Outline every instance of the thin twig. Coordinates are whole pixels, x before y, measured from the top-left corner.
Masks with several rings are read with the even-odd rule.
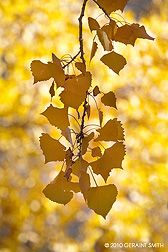
[[[92,1],[97,5],[98,5],[98,6],[104,13],[108,18],[109,19],[111,20],[111,18],[102,6],[95,0]]]

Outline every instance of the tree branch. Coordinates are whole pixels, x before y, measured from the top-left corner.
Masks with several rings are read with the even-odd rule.
[[[79,36],[80,50],[81,55],[80,59],[81,58],[83,63],[84,63],[86,69],[86,66],[84,57],[83,44],[82,29],[82,19],[84,15],[86,4],[88,0],[84,0],[83,3],[82,9],[80,15],[78,19],[79,21]]]

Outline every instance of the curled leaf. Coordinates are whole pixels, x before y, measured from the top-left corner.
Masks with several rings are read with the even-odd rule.
[[[105,51],[110,51],[114,48],[113,47],[111,40],[110,41],[106,33],[106,31],[105,33],[102,29],[98,29],[97,32],[97,33],[99,40],[101,43]]]
[[[113,51],[109,53],[104,55],[100,60],[111,69],[117,74],[119,74],[120,71],[126,64],[127,63],[125,58],[121,55]]]
[[[117,25],[115,21],[113,20],[111,20],[109,24],[105,25],[100,29],[105,32],[110,40],[114,40],[114,37],[117,31]]]
[[[110,184],[108,185],[95,187],[91,187],[88,191],[87,201],[88,207],[92,209],[96,213],[100,215],[105,218],[112,207],[113,204],[116,200],[117,194],[118,194],[116,186],[114,184]]]
[[[98,48],[98,46],[97,42],[93,41],[91,52],[90,59],[90,63],[92,59],[95,55]]]

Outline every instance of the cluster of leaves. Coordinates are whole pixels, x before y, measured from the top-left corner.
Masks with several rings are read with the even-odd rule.
[[[47,118],[50,124],[61,130],[62,136],[70,143],[65,146],[60,142],[60,139],[53,139],[49,134],[43,133],[40,139],[40,145],[45,157],[45,163],[56,161],[62,162],[62,167],[60,172],[51,183],[47,185],[43,191],[46,197],[55,202],[66,205],[73,197],[73,193],[81,192],[88,206],[96,212],[105,218],[116,199],[117,195],[117,187],[113,184],[98,186],[94,174],[101,175],[106,183],[112,169],[117,168],[122,168],[122,163],[125,154],[124,139],[124,131],[120,122],[115,118],[110,118],[104,126],[103,123],[103,111],[99,109],[96,100],[98,95],[101,95],[101,101],[105,106],[109,106],[116,109],[116,99],[115,94],[111,91],[105,94],[101,92],[98,86],[92,87],[92,76],[90,72],[86,70],[85,62],[83,56],[83,45],[80,44],[80,50],[82,62],[76,62],[75,67],[82,73],[78,75],[69,74],[68,67],[75,58],[68,62],[61,60],[52,53],[52,62],[44,63],[38,60],[34,60],[31,64],[31,70],[34,77],[34,84],[40,81],[45,81],[53,78],[54,80],[50,88],[51,100],[55,93],[55,88],[64,88],[59,97],[64,106],[63,108],[55,107],[52,104],[41,114]],[[136,38],[142,38],[153,39],[146,32],[144,27],[137,24],[126,24],[119,27],[116,21],[112,20],[109,16],[110,13],[119,9],[123,9],[128,1],[113,1],[113,5],[110,1],[95,1],[110,19],[109,23],[101,27],[97,21],[91,17],[88,19],[90,30],[95,31],[97,36],[105,51],[110,51],[110,53],[104,55],[100,60],[117,74],[126,64],[125,58],[115,52],[113,42],[118,41],[126,44],[130,44],[134,45]],[[90,119],[90,113],[91,107],[89,97],[94,98],[98,113],[99,125],[89,125],[94,126],[88,136],[90,130],[86,130],[87,126],[85,123],[86,116]],[[77,132],[70,123],[69,117],[75,117],[68,112],[74,108],[77,112],[78,118],[73,118],[77,121],[79,128]],[[89,149],[93,158],[98,160],[86,161],[83,157],[86,153]],[[94,56],[98,47],[94,37],[91,55],[91,61]],[[101,141],[107,142],[111,141],[112,145],[105,149]],[[91,186],[90,174],[92,176],[96,186]],[[74,176],[78,177],[78,182],[73,181]],[[97,145],[92,149],[92,142]]]

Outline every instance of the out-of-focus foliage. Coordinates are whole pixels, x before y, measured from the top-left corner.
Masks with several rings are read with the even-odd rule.
[[[76,54],[78,50],[78,19],[81,1],[43,1],[8,0],[0,2],[0,16],[1,20],[0,33],[0,52],[1,62],[0,73],[1,77],[0,82],[0,116],[0,201],[0,252],[25,252],[30,251],[43,252],[108,251],[104,246],[105,242],[113,243],[130,242],[150,242],[165,243],[165,248],[155,248],[156,251],[167,251],[168,213],[167,205],[168,197],[168,184],[167,180],[168,164],[168,101],[167,97],[168,89],[168,54],[167,43],[168,26],[167,17],[168,1],[153,0],[152,8],[147,16],[142,17],[138,22],[145,26],[149,34],[156,38],[155,42],[138,41],[133,49],[131,46],[120,46],[119,50],[126,57],[128,64],[121,72],[120,77],[112,74],[102,63],[98,63],[101,56],[98,51],[90,66],[95,82],[101,84],[101,88],[106,94],[110,88],[116,93],[117,99],[118,117],[124,125],[126,136],[127,155],[123,165],[124,170],[111,171],[111,177],[108,181],[116,184],[119,192],[118,199],[115,203],[106,221],[87,208],[80,194],[66,206],[55,205],[43,196],[42,191],[45,185],[53,179],[61,167],[54,168],[54,164],[43,165],[44,159],[39,147],[39,136],[42,131],[57,137],[58,133],[48,125],[46,119],[39,115],[43,104],[45,110],[50,102],[50,96],[47,84],[33,86],[29,67],[32,60],[36,59],[44,62],[49,61],[52,51],[59,57],[66,53]],[[92,37],[89,31],[86,18],[84,22],[84,43],[86,56],[89,60]],[[90,6],[87,10],[88,14],[97,17],[100,12],[94,4],[90,2]],[[113,108],[107,108],[103,119],[107,121],[109,113],[116,117],[116,113]],[[127,9],[126,18],[131,23],[135,22],[134,14]],[[115,251],[130,251],[129,248],[116,248]],[[155,251],[149,247],[147,251]],[[132,247],[131,251],[138,250]],[[55,105],[60,102],[55,100]],[[100,177],[100,185],[102,181]]]

